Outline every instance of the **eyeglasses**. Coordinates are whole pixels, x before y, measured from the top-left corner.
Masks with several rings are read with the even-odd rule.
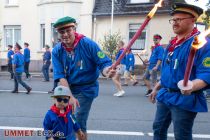
[[[195,18],[193,17],[189,17],[185,18],[180,18],[170,19],[169,22],[170,24],[179,23],[183,20],[188,19]]]
[[[59,30],[58,29],[58,33],[60,33],[62,35],[66,33],[69,34],[73,29],[74,31],[74,27],[72,26],[70,27],[65,29]]]
[[[58,102],[62,102],[63,100],[64,103],[68,103],[69,101],[69,99],[63,98],[56,98]]]

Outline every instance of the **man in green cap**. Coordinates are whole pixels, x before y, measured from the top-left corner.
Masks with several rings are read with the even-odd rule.
[[[82,130],[85,134],[87,140],[87,135],[86,131],[87,129],[86,125],[89,114],[90,109],[93,101],[98,95],[99,88],[99,84],[97,80],[99,76],[100,72],[107,77],[113,77],[116,71],[109,68],[112,64],[110,59],[104,54],[100,48],[95,42],[81,34],[75,33],[76,24],[76,20],[71,17],[65,17],[58,20],[54,25],[58,32],[61,38],[61,42],[57,44],[54,48],[52,52],[52,59],[54,76],[54,80],[59,80],[60,84],[67,87],[70,87],[72,94],[73,94],[71,99],[75,97],[79,101],[80,107],[77,107],[75,114],[77,120],[80,125]]]
[[[162,61],[161,75],[160,82],[157,83],[149,97],[151,102],[154,103],[157,99],[157,108],[154,122],[153,123],[154,140],[167,140],[167,135],[168,129],[171,123],[173,123],[173,127],[175,140],[192,140],[193,124],[198,112],[208,112],[206,100],[204,95],[203,90],[208,89],[210,84],[210,66],[204,62],[210,62],[210,41],[207,37],[207,42],[202,48],[198,49],[194,59],[193,64],[192,71],[189,80],[192,81],[192,87],[186,90],[178,87],[178,82],[184,79],[185,72],[193,42],[195,37],[201,33],[196,29],[194,25],[198,17],[203,13],[202,9],[196,6],[191,5],[182,3],[175,3],[172,8],[172,17],[169,21],[172,25],[174,33],[177,35],[169,44],[166,49]]]

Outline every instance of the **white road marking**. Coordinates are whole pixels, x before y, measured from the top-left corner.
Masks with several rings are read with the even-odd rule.
[[[45,91],[35,91],[33,90],[29,93],[49,93]],[[0,92],[11,92],[13,90],[0,90]],[[23,91],[22,90],[18,92],[21,93],[25,93],[26,91],[27,90]]]
[[[149,133],[137,132],[121,131],[111,131],[95,130],[88,130],[87,133],[90,134],[108,135],[122,135],[126,136],[124,135],[131,136],[151,136],[152,138],[153,134],[154,133]],[[43,131],[43,128],[39,128],[27,127],[20,127],[4,126],[0,126],[0,130],[28,130],[39,131]],[[208,139],[210,138],[210,134],[193,134],[193,138],[199,138]],[[168,137],[174,137],[174,134],[169,132]]]

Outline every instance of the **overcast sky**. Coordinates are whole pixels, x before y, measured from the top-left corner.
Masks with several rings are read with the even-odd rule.
[[[199,0],[195,2],[195,0],[185,0],[187,3],[198,6],[204,9],[205,10],[207,10],[207,6],[206,6],[209,1],[210,0]]]

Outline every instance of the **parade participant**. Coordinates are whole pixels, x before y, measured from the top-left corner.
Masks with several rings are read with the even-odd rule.
[[[29,80],[31,76],[29,73],[29,69],[30,59],[30,53],[29,44],[25,42],[24,45],[24,71],[26,75],[26,79]]]
[[[112,79],[118,91],[118,92],[113,95],[114,96],[122,95],[126,92],[122,89],[121,82],[121,76],[123,76],[125,71],[125,67],[126,67],[125,65],[126,57],[125,57],[121,60],[120,65],[117,66],[117,70],[116,74]],[[119,41],[118,45],[117,47],[118,51],[116,55],[116,60],[117,60],[124,50],[124,43],[123,41]]]
[[[42,72],[44,76],[44,80],[42,81],[47,82],[49,81],[49,69],[51,62],[51,54],[49,45],[45,45],[45,52],[43,56],[43,63]]]
[[[28,86],[25,82],[22,81],[22,74],[24,70],[24,57],[22,53],[21,54],[20,49],[22,49],[20,45],[17,42],[15,45],[15,53],[13,57],[13,62],[14,78],[14,91],[13,89],[12,93],[18,93],[18,83],[19,83],[27,90],[26,94],[29,94],[32,89],[32,88]]]
[[[10,79],[13,79],[14,78],[14,74],[12,66],[12,58],[14,54],[14,51],[12,50],[13,46],[12,45],[8,45],[8,50],[7,57],[8,71],[10,74]]]
[[[69,88],[63,86],[59,86],[55,88],[55,90],[54,95],[52,95],[54,103],[48,111],[45,116],[43,124],[44,128],[44,132],[46,135],[46,139],[49,140],[76,140],[75,133],[75,131],[80,140],[84,139],[84,134],[81,129],[74,116],[72,113],[72,107],[69,103],[70,97],[70,92]]]
[[[80,34],[75,32],[76,24],[76,19],[69,17],[63,17],[57,21],[54,25],[59,34],[61,38],[62,42],[57,44],[54,48],[52,54],[53,72],[54,76],[54,80],[59,80],[60,84],[67,87],[70,87],[71,91],[73,95],[71,98],[75,99],[74,96],[78,99],[80,106],[76,110],[76,118],[81,127],[82,131],[85,132],[86,138],[87,140],[87,136],[86,129],[87,129],[86,125],[89,114],[90,109],[93,101],[98,95],[99,88],[99,84],[97,80],[99,76],[100,71],[105,76],[109,77],[113,77],[116,71],[111,69],[110,68],[112,64],[110,59],[104,54],[96,43],[90,39]]]
[[[147,87],[147,89],[148,89],[146,94],[144,95],[148,96],[152,91],[152,87],[153,87],[156,85],[157,81],[157,74],[160,68],[161,63],[163,55],[164,50],[162,46],[161,47],[160,42],[162,38],[159,34],[157,34],[153,36],[154,47],[153,45],[151,48],[151,54],[148,64],[149,62],[149,64],[146,71],[145,72],[143,78],[144,82]],[[151,77],[151,83],[150,82],[150,75]],[[152,83],[152,86],[151,84]]]
[[[187,63],[190,50],[195,37],[199,34],[198,30],[194,26],[197,18],[203,13],[202,9],[196,6],[191,5],[182,3],[175,3],[172,7],[172,17],[169,21],[172,25],[174,33],[177,35],[169,44],[165,51],[162,63],[161,74],[161,78],[153,90],[149,97],[150,101],[154,103],[156,97],[157,101],[157,108],[155,118],[153,125],[154,136],[154,140],[166,140],[168,128],[173,121],[174,134],[176,140],[192,140],[192,129],[196,116],[198,112],[208,112],[207,105],[203,91],[205,89],[210,85],[210,64],[209,66],[210,58],[210,39],[207,37],[207,42],[202,48],[198,49],[196,54],[191,74],[190,79],[193,83],[192,89],[188,90],[180,90],[177,85],[180,80],[184,79],[184,75]]]
[[[132,81],[133,81],[133,84],[132,85],[134,86],[138,84],[138,80],[137,82],[136,77],[134,74],[135,59],[134,54],[133,54],[131,49],[127,52],[126,57],[126,66],[125,77],[125,81],[124,86],[128,86],[129,80]]]

